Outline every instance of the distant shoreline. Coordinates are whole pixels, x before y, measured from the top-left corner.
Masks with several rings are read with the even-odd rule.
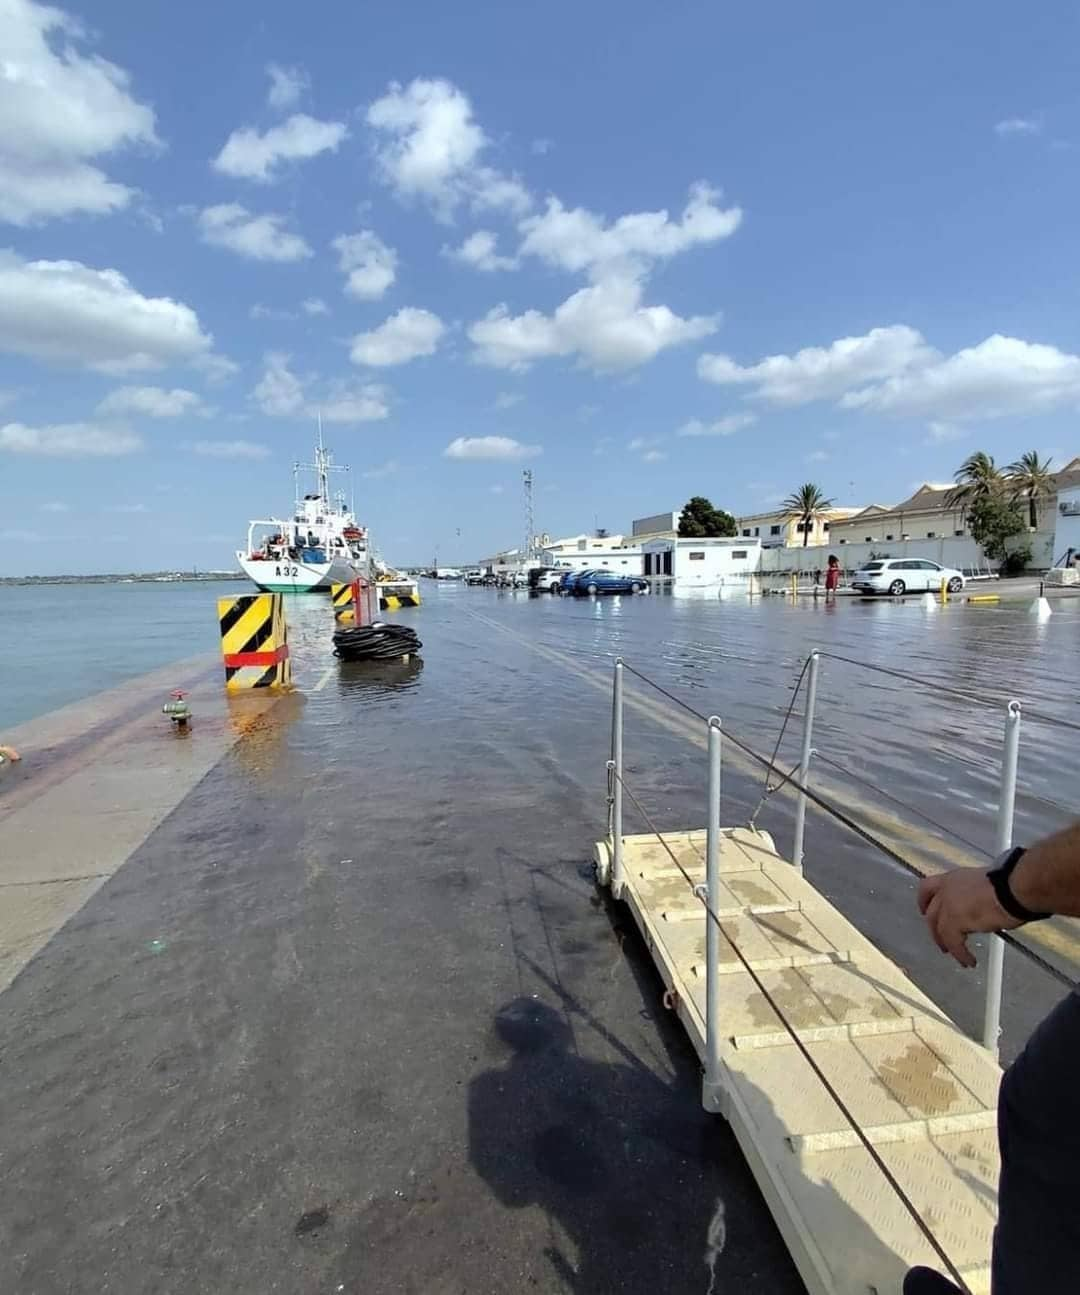
[[[55,576],[37,575],[0,577],[0,586],[15,586],[64,584],[171,583],[241,581],[248,579],[242,571],[216,571],[212,572],[166,572],[81,575],[59,575]]]

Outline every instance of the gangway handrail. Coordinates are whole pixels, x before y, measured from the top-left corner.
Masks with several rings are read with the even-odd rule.
[[[943,694],[992,708],[1000,708],[1002,700],[957,689],[940,681],[921,678],[917,675],[872,663],[861,661],[819,648],[816,654],[822,657],[915,684],[931,690],[936,694]],[[1057,717],[1031,708],[1024,704],[1025,717],[1080,733],[1080,723]]]
[[[809,800],[817,807],[896,863],[912,876],[921,881],[925,875],[913,862],[806,784],[805,780],[788,775],[783,782]],[[1002,931],[996,934],[1005,944],[1019,952],[1059,983],[1071,989],[1079,988],[1080,984],[1010,932]],[[617,664],[685,710],[707,726],[709,718],[619,657]],[[769,771],[775,768],[774,763],[732,732],[730,728],[724,727],[725,738],[751,759]],[[847,660],[836,656],[831,659]]]
[[[793,1043],[879,1170],[888,1184],[963,1294],[972,1295],[971,1289],[941,1243],[864,1131],[775,999],[734,940],[728,933],[707,898],[707,886],[696,885],[619,771],[612,769],[612,760],[608,766],[614,782],[629,798],[689,886],[694,897],[701,901],[708,923],[707,934],[711,945],[717,931],[723,937],[767,1004],[773,1011]],[[715,954],[709,953],[707,959],[706,1084],[718,1082],[719,1056],[719,1032],[716,1026],[714,1000],[719,991],[718,978],[714,970]],[[719,785],[720,722],[715,716],[707,720],[710,740],[710,809],[708,833],[710,856],[717,847]]]

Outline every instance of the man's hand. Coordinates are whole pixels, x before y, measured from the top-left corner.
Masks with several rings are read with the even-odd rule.
[[[976,959],[966,944],[968,934],[1014,928],[1022,924],[1000,907],[991,884],[983,870],[960,868],[922,880],[918,896],[919,909],[926,919],[932,937],[941,951],[950,954],[963,966],[970,968],[976,966]]]

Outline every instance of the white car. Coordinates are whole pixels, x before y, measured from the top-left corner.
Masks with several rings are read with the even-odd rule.
[[[906,558],[902,559],[881,559],[868,562],[853,574],[850,584],[854,590],[866,593],[886,593],[895,597],[915,592],[938,592],[944,579],[948,593],[958,593],[964,588],[965,578],[959,570],[942,566],[927,559]]]

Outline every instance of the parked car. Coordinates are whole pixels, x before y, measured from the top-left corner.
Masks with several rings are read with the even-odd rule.
[[[472,586],[480,585],[484,583],[484,574],[479,571],[470,571],[466,573],[465,580],[467,585]]]
[[[565,569],[560,578],[559,587],[556,592],[563,593],[570,593],[574,592],[578,579],[587,572],[574,569]]]
[[[593,569],[575,573],[577,577],[572,586],[563,585],[563,590],[577,594],[622,593],[636,594],[649,591],[649,583],[644,577],[618,573],[605,569]]]
[[[867,563],[854,573],[850,583],[853,589],[866,593],[885,593],[894,596],[915,592],[938,591],[944,579],[949,593],[959,593],[965,586],[965,578],[959,570],[942,566],[928,559],[878,559]]]
[[[540,567],[531,569],[528,574],[529,588],[535,590],[554,592],[558,592],[562,578],[567,572],[567,567]]]

